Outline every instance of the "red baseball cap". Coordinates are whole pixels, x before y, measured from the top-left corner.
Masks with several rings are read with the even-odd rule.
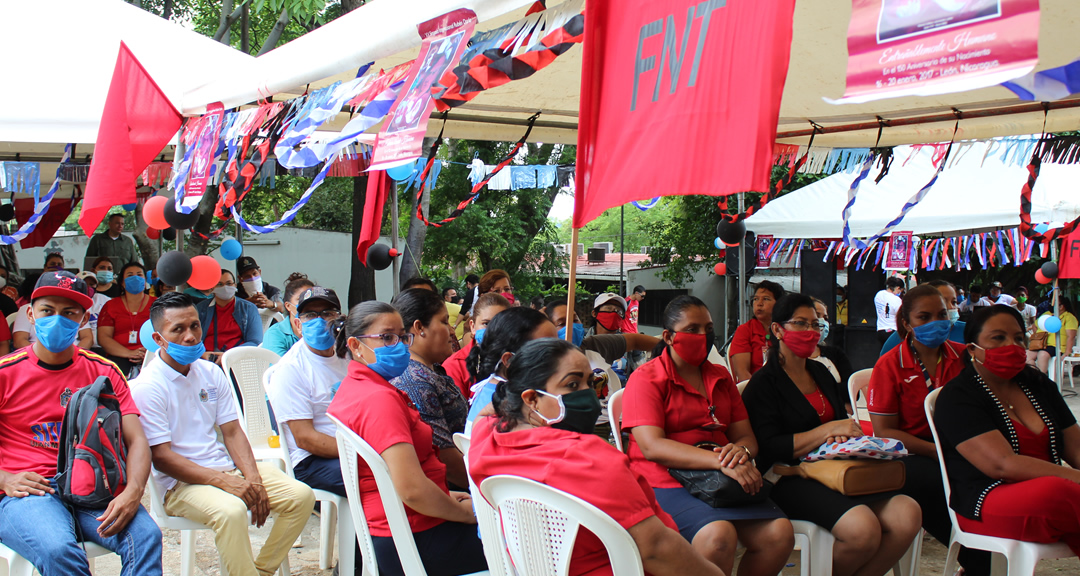
[[[41,275],[36,284],[31,296],[31,301],[43,296],[54,296],[66,298],[75,302],[88,311],[93,305],[93,301],[89,294],[89,290],[86,282],[67,271],[59,271],[57,272],[46,272]]]

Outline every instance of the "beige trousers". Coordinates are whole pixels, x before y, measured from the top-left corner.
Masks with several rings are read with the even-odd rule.
[[[274,465],[260,462],[257,466],[268,496],[273,522],[270,533],[257,559],[254,558],[248,533],[249,521],[247,507],[241,499],[215,487],[207,485],[192,485],[180,482],[164,496],[165,511],[170,515],[182,517],[210,526],[215,531],[215,542],[225,571],[231,576],[270,576],[276,571],[303,530],[312,512],[315,500],[312,490],[305,484],[290,478]],[[226,474],[242,476],[239,470],[234,469]]]

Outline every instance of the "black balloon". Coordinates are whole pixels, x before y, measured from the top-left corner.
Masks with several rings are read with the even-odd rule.
[[[176,229],[170,227],[166,229],[161,232],[161,236],[164,240],[169,241],[173,241],[177,238],[177,233]]]
[[[746,226],[744,221],[731,222],[723,218],[717,225],[717,235],[724,244],[728,246],[736,246],[742,241],[746,234]]]
[[[15,219],[15,210],[13,204],[5,204],[0,206],[0,220],[5,221],[9,221]]]
[[[158,261],[157,269],[158,275],[164,284],[172,286],[178,286],[187,282],[191,276],[192,272],[192,266],[190,258],[182,252],[178,251],[168,251]]]
[[[398,251],[391,248],[388,245],[377,243],[369,247],[367,257],[368,265],[377,270],[381,270],[385,269],[391,265],[394,257],[398,255]]]
[[[1052,280],[1057,278],[1059,274],[1059,268],[1056,262],[1049,261],[1044,263],[1040,268],[1043,275],[1048,279]]]
[[[174,201],[171,197],[165,206],[164,213],[164,217],[171,227],[178,230],[187,230],[194,226],[197,222],[199,217],[199,213],[197,208],[188,214],[184,214],[176,210]]]

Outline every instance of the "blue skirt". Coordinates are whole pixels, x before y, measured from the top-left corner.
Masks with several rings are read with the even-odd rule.
[[[714,508],[693,496],[683,487],[677,488],[654,488],[655,495],[660,507],[673,518],[680,532],[687,541],[692,542],[695,535],[706,525],[718,521],[763,520],[785,518],[784,512],[769,499],[757,504],[726,508]]]

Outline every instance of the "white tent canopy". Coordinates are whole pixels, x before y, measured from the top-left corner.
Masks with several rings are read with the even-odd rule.
[[[990,143],[977,142],[961,147],[957,146],[937,181],[922,202],[915,206],[894,230],[927,235],[945,235],[1019,226],[1019,193],[1028,178],[1026,167],[1005,164],[994,153],[984,159]],[[839,239],[843,230],[842,212],[847,202],[849,189],[858,173],[839,173],[790,193],[770,203],[746,221],[747,229],[759,235],[768,234],[778,238]],[[894,164],[880,183],[874,183],[881,167],[875,166],[859,188],[851,214],[850,224],[852,237],[865,238],[875,234],[898,215],[906,202],[932,178],[936,169],[932,163],[933,148],[896,147]],[[1043,163],[1040,176],[1032,195],[1032,222],[1061,222],[1075,220],[1080,214],[1080,166]]]

